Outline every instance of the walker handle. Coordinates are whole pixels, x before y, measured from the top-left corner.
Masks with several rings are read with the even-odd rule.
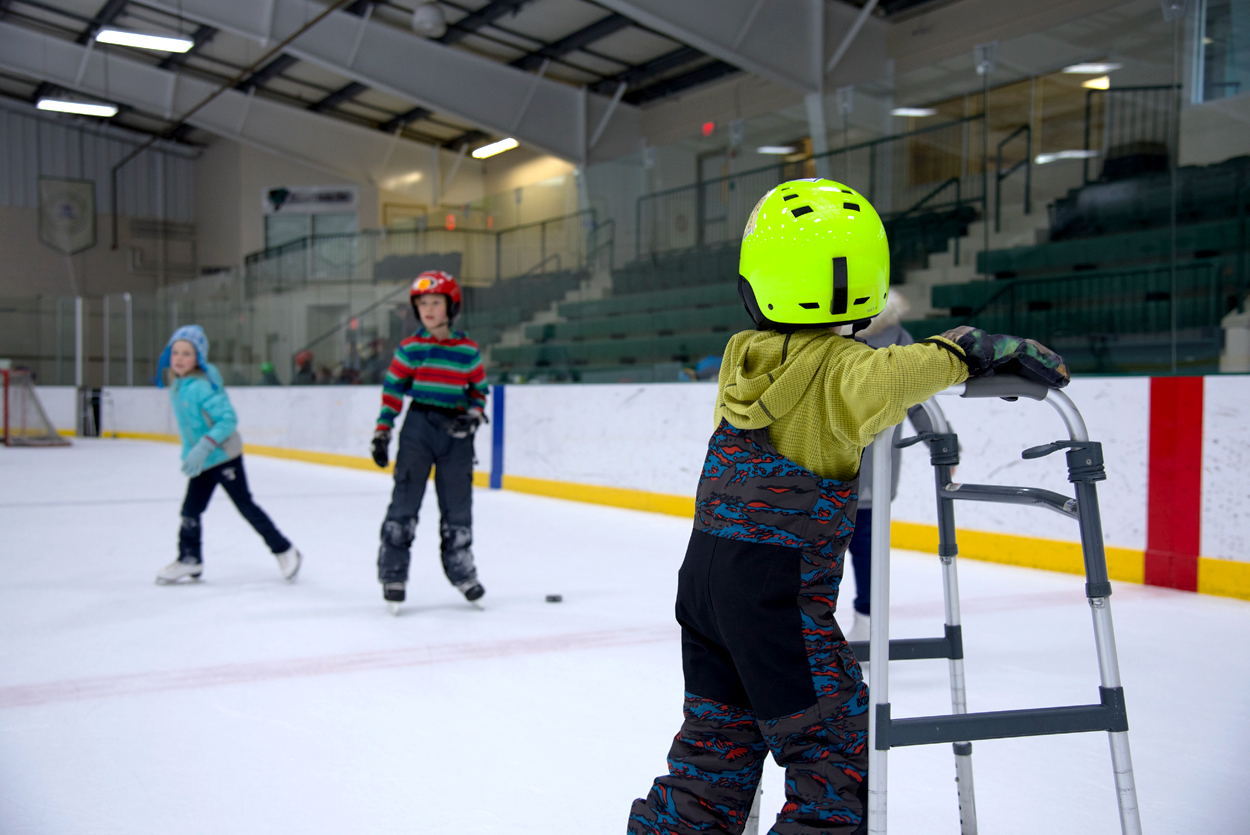
[[[965,398],[993,398],[1014,399],[1022,397],[1038,401],[1045,400],[1050,391],[1049,387],[1014,374],[1000,374],[992,376],[967,379],[965,389],[961,396]]]

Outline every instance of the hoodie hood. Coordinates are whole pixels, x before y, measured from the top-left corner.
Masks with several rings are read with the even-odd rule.
[[[854,344],[829,328],[800,330],[793,333],[781,333],[777,331],[747,331],[735,335],[727,346],[720,376],[723,410],[732,424],[742,430],[767,427],[791,411],[823,368],[829,349],[837,346],[828,342]]]

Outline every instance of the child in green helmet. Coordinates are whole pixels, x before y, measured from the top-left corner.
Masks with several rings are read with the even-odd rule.
[[[864,326],[885,307],[889,292],[889,252],[884,228],[872,205],[854,189],[826,179],[785,182],[761,198],[747,223],[741,248],[739,291],[758,329],[737,334],[728,343],[721,367],[713,433],[698,488],[694,526],[681,570],[676,609],[683,636],[684,722],[668,754],[669,770],[632,807],[627,830],[635,835],[686,835],[742,832],[767,753],[786,770],[786,801],[771,832],[777,835],[805,835],[866,832],[868,697],[862,674],[834,616],[845,551],[854,529],[861,453],[879,431],[902,421],[909,409],[970,376],[1012,370],[1056,387],[1067,383],[1063,359],[1034,342],[963,328],[911,345],[876,348],[837,333],[836,325]]]

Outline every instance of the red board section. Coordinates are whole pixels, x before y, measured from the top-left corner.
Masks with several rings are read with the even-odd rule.
[[[1146,584],[1196,591],[1201,527],[1203,416],[1203,377],[1168,377],[1151,379],[1148,490],[1147,545],[1145,556],[1145,580]]]

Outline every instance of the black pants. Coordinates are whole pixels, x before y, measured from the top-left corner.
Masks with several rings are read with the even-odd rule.
[[[856,613],[870,616],[872,515],[871,508],[859,507],[857,514],[855,529],[848,547],[848,552],[851,556],[856,583],[856,594],[853,605]]]
[[[248,487],[242,457],[240,457],[203,471],[200,475],[190,479],[181,512],[181,527],[179,539],[179,560],[198,562],[202,561],[200,517],[208,505],[215,487],[220,483],[241,514],[261,536],[271,551],[276,554],[288,550],[292,545],[278,530],[262,509],[255,504]]]
[[[400,433],[395,466],[395,482],[391,502],[382,528],[378,562],[379,582],[406,581],[408,577],[411,545],[415,536],[418,514],[432,467],[440,515],[441,558],[445,574],[451,583],[462,589],[475,582],[477,577],[472,552],[472,469],[474,457],[473,437],[452,438],[447,431],[452,419],[442,413],[410,408]]]

